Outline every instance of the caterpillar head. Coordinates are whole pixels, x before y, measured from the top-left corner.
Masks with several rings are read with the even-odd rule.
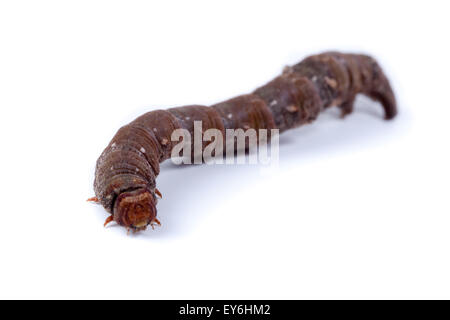
[[[113,209],[113,219],[119,224],[135,231],[145,230],[147,226],[155,223],[158,224],[158,220],[156,218],[156,201],[152,192],[146,188],[140,188],[135,190],[121,193],[116,199]]]

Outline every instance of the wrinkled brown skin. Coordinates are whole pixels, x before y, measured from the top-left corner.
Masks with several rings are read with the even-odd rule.
[[[159,164],[170,157],[172,147],[179,142],[171,142],[171,135],[174,129],[185,128],[193,135],[193,121],[202,121],[203,130],[212,128],[220,130],[225,135],[225,129],[273,129],[278,128],[281,132],[311,122],[316,119],[320,112],[331,106],[339,106],[344,116],[352,112],[354,99],[357,94],[363,94],[381,103],[384,109],[386,119],[392,119],[397,113],[395,97],[388,81],[377,62],[369,56],[334,52],[311,56],[291,67],[286,67],[281,75],[252,93],[240,96],[217,104],[210,107],[195,105],[148,112],[120,129],[103,152],[97,162],[94,186],[96,196],[105,209],[112,214],[112,219],[120,225],[136,230],[144,230],[147,225],[157,223],[156,208],[155,180],[159,172]]]

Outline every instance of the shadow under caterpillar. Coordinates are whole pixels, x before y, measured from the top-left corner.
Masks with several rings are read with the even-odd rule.
[[[157,197],[161,195],[156,187],[156,179],[160,169],[159,164],[168,159],[175,144],[171,139],[172,132],[177,129],[185,129],[193,135],[195,121],[202,121],[203,130],[216,129],[224,133],[228,129],[277,129],[281,132],[311,122],[316,119],[320,112],[332,106],[340,107],[343,116],[351,113],[356,95],[363,94],[381,103],[385,112],[385,119],[393,119],[397,113],[396,101],[388,80],[377,62],[367,55],[327,52],[322,54],[311,56],[293,66],[285,68],[282,74],[252,93],[239,96],[212,106],[193,105],[149,112],[139,117],[118,131],[97,161],[94,186],[96,196],[88,200],[100,203],[111,215],[105,220],[105,225],[112,221],[134,231],[143,230],[149,225],[159,224],[156,207]]]

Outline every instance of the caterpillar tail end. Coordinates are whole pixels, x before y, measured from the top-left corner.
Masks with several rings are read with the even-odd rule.
[[[398,113],[397,105],[396,102],[395,97],[388,83],[387,84],[388,87],[382,88],[380,90],[372,91],[369,93],[369,97],[372,99],[381,103],[384,109],[385,115],[384,119],[389,120],[395,118]]]
[[[385,119],[388,120],[394,119],[398,112],[396,99],[388,78],[383,71],[380,65],[372,58],[368,56],[362,56],[363,61],[362,64],[364,66],[362,73],[364,78],[367,85],[365,88],[364,93],[372,99],[381,103],[384,109],[385,115]]]

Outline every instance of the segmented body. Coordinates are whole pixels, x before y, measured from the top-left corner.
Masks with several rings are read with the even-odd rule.
[[[344,115],[352,112],[353,102],[357,94],[364,94],[383,104],[386,119],[392,119],[397,113],[395,98],[389,83],[377,62],[369,56],[329,52],[309,57],[291,67],[286,67],[281,75],[252,93],[236,97],[209,107],[197,105],[187,106],[148,112],[120,129],[103,152],[97,162],[94,187],[97,198],[104,208],[113,215],[112,219],[122,225],[139,230],[156,221],[156,178],[159,173],[159,164],[170,157],[173,146],[178,142],[171,142],[172,132],[176,129],[186,129],[193,135],[194,121],[202,121],[203,130],[218,129],[225,135],[225,129],[271,129],[278,128],[281,132],[310,122],[317,118],[320,112],[333,105],[340,107]]]

